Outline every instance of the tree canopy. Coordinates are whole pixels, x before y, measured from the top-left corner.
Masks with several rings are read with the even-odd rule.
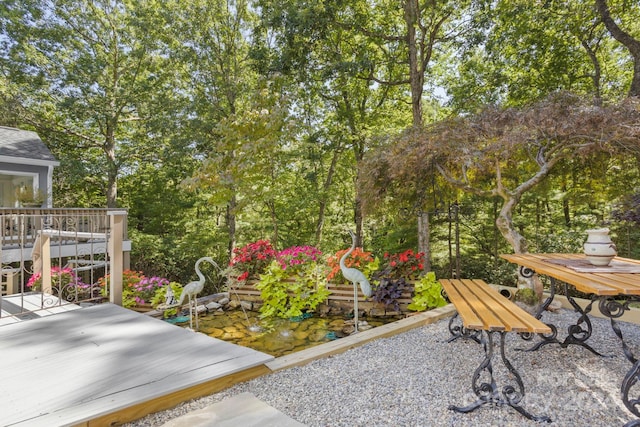
[[[346,228],[356,229],[360,244],[379,254],[429,243],[433,269],[450,273],[457,250],[465,259],[464,270],[492,279],[500,250],[576,250],[582,229],[597,224],[611,225],[626,240],[625,253],[634,256],[637,234],[615,210],[632,202],[639,189],[637,117],[640,74],[640,5],[627,0],[468,1],[258,0],[203,1],[57,0],[48,2],[0,2],[0,124],[35,129],[62,163],[55,173],[54,203],[58,206],[117,206],[129,208],[135,264],[178,279],[189,275],[194,260],[206,253],[227,260],[235,246],[267,237],[278,248],[311,243],[330,253],[349,245]]]

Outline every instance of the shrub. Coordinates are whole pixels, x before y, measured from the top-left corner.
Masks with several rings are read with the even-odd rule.
[[[168,279],[155,276],[149,278],[139,271],[125,270],[123,273],[123,291],[122,296],[123,302],[123,306],[128,308],[143,304],[150,303],[155,294],[157,289],[164,287],[170,283]],[[109,287],[110,275],[108,274],[98,280],[103,295],[108,295]]]
[[[76,291],[80,291],[81,292],[90,288],[90,285],[83,283],[72,269],[53,266],[51,269],[51,280],[52,292],[56,295],[64,297],[65,296],[70,295]],[[26,287],[33,291],[38,291],[42,289],[42,274],[39,272],[30,277],[30,278],[26,284]]]
[[[243,247],[234,249],[233,253],[234,255],[229,264],[229,268],[225,273],[239,281],[244,281],[250,278],[257,278],[259,274],[263,272],[266,267],[276,258],[277,253],[268,240],[261,240],[256,242],[248,244]]]
[[[411,249],[407,249],[406,251],[394,254],[385,253],[383,258],[384,262],[382,270],[383,271],[382,275],[389,278],[396,279],[404,278],[406,280],[411,280],[416,279],[423,273],[425,253],[421,252],[416,253]]]
[[[261,275],[256,287],[261,291],[261,297],[263,304],[260,309],[261,317],[296,318],[302,316],[305,311],[311,311],[328,298],[329,292],[326,288],[325,271],[315,262],[306,263],[297,271],[295,280],[289,280],[291,276],[290,269],[284,269],[279,261],[274,260]]]
[[[429,272],[414,284],[414,294],[412,298],[412,302],[408,305],[408,310],[418,311],[422,311],[443,306],[447,304],[447,302],[442,295],[442,288],[440,283],[436,279],[435,273]]]
[[[519,288],[516,292],[515,296],[515,300],[530,306],[535,306],[540,301],[534,290],[530,288]]]
[[[398,300],[402,297],[403,292],[411,288],[411,284],[407,283],[404,278],[394,279],[386,278],[382,278],[376,286],[372,298],[375,301],[384,304],[386,310],[391,305],[395,311],[399,311],[400,308]]]

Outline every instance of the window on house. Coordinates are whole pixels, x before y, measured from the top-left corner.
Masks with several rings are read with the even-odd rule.
[[[26,189],[33,193],[37,192],[37,188],[34,187],[35,177],[34,175],[26,175],[4,174],[0,173],[0,199],[1,207],[19,207],[21,204],[18,199],[18,189]]]

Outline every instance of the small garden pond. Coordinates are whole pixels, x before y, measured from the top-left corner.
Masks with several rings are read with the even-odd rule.
[[[212,337],[253,349],[278,357],[318,345],[350,334],[353,330],[353,322],[342,316],[309,317],[302,320],[272,319],[259,319],[259,313],[250,311],[244,312],[240,310],[211,313],[199,315],[199,331]],[[370,317],[359,321],[365,320],[369,327],[375,327],[398,320],[398,317],[374,318]],[[178,323],[179,326],[189,326],[189,320],[184,323]],[[367,329],[361,322],[360,331]]]

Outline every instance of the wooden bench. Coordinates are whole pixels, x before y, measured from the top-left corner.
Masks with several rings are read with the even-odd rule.
[[[505,355],[505,337],[508,332],[532,334],[537,333],[551,333],[551,328],[500,294],[498,290],[477,279],[439,279],[440,282],[450,301],[456,307],[457,313],[449,322],[449,329],[453,337],[449,341],[459,338],[470,338],[482,344],[486,356],[474,373],[471,387],[479,400],[465,407],[450,405],[449,409],[464,413],[470,412],[487,403],[510,406],[529,419],[537,421],[551,422],[547,416],[534,416],[519,405],[525,393],[522,378]],[[505,366],[513,376],[514,385],[506,385],[500,390],[497,386],[492,364],[495,344],[493,334],[500,334],[499,345],[501,358]],[[462,326],[452,327],[453,320],[462,319]],[[488,374],[488,381],[480,381],[483,376],[485,380]]]

